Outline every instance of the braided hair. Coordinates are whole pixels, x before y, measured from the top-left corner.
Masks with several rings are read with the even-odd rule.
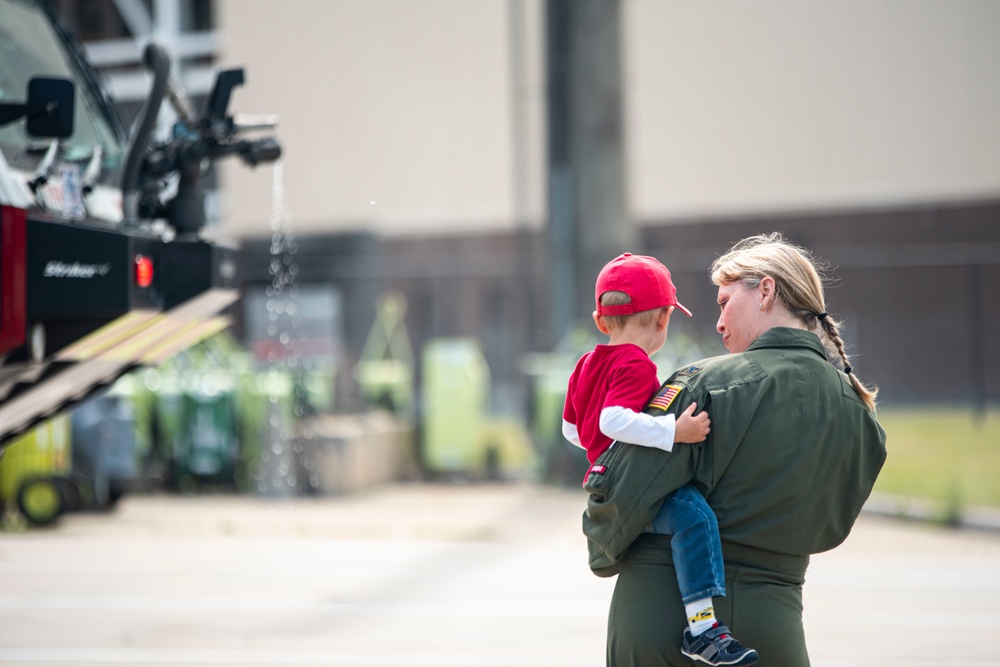
[[[824,272],[828,270],[827,265],[813,257],[809,251],[786,240],[779,232],[762,234],[741,240],[713,263],[710,273],[713,284],[720,285],[742,282],[748,287],[756,287],[766,275],[775,281],[775,292],[790,312],[804,323],[807,329],[819,335],[831,363],[839,365],[848,376],[855,391],[868,408],[874,410],[878,389],[867,387],[854,373],[840,333],[842,322],[827,312],[824,293]]]

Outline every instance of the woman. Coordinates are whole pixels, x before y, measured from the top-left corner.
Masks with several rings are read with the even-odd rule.
[[[757,649],[762,667],[799,667],[809,665],[802,623],[802,586],[810,555],[836,547],[847,537],[885,459],[885,435],[875,417],[875,394],[854,375],[835,319],[826,312],[822,277],[809,253],[774,234],[744,239],[714,263],[711,273],[721,311],[717,328],[730,355],[697,362],[675,373],[663,386],[651,414],[679,414],[693,401],[706,408],[714,426],[706,444],[676,448],[671,454],[621,443],[609,450],[592,467],[585,486],[591,494],[584,522],[594,572],[602,576],[619,575],[609,615],[608,664],[612,667],[692,664],[679,653],[677,641],[685,627],[668,538],[644,532],[666,494],[690,481],[700,488],[717,516],[726,564],[727,597],[715,599],[718,613],[742,642]]]

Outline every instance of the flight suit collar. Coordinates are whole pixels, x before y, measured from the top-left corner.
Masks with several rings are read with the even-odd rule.
[[[747,351],[770,348],[791,348],[798,347],[810,349],[821,357],[826,359],[826,353],[818,336],[811,332],[799,329],[783,327],[775,327],[762,334],[748,347]]]

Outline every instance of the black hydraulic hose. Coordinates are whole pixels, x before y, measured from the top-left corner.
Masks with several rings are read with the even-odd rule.
[[[126,148],[121,174],[121,182],[123,209],[123,222],[130,224],[137,222],[139,197],[138,188],[142,164],[155,126],[161,103],[166,94],[169,81],[170,61],[164,48],[156,42],[149,42],[144,53],[144,62],[153,73],[153,83],[149,94],[143,104]]]

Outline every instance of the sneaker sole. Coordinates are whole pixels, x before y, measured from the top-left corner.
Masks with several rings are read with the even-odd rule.
[[[711,665],[723,665],[729,667],[741,667],[756,664],[759,660],[759,655],[755,652],[751,652],[734,662],[711,662],[697,655],[688,653],[681,648],[681,653],[686,657],[694,661],[700,662]]]

